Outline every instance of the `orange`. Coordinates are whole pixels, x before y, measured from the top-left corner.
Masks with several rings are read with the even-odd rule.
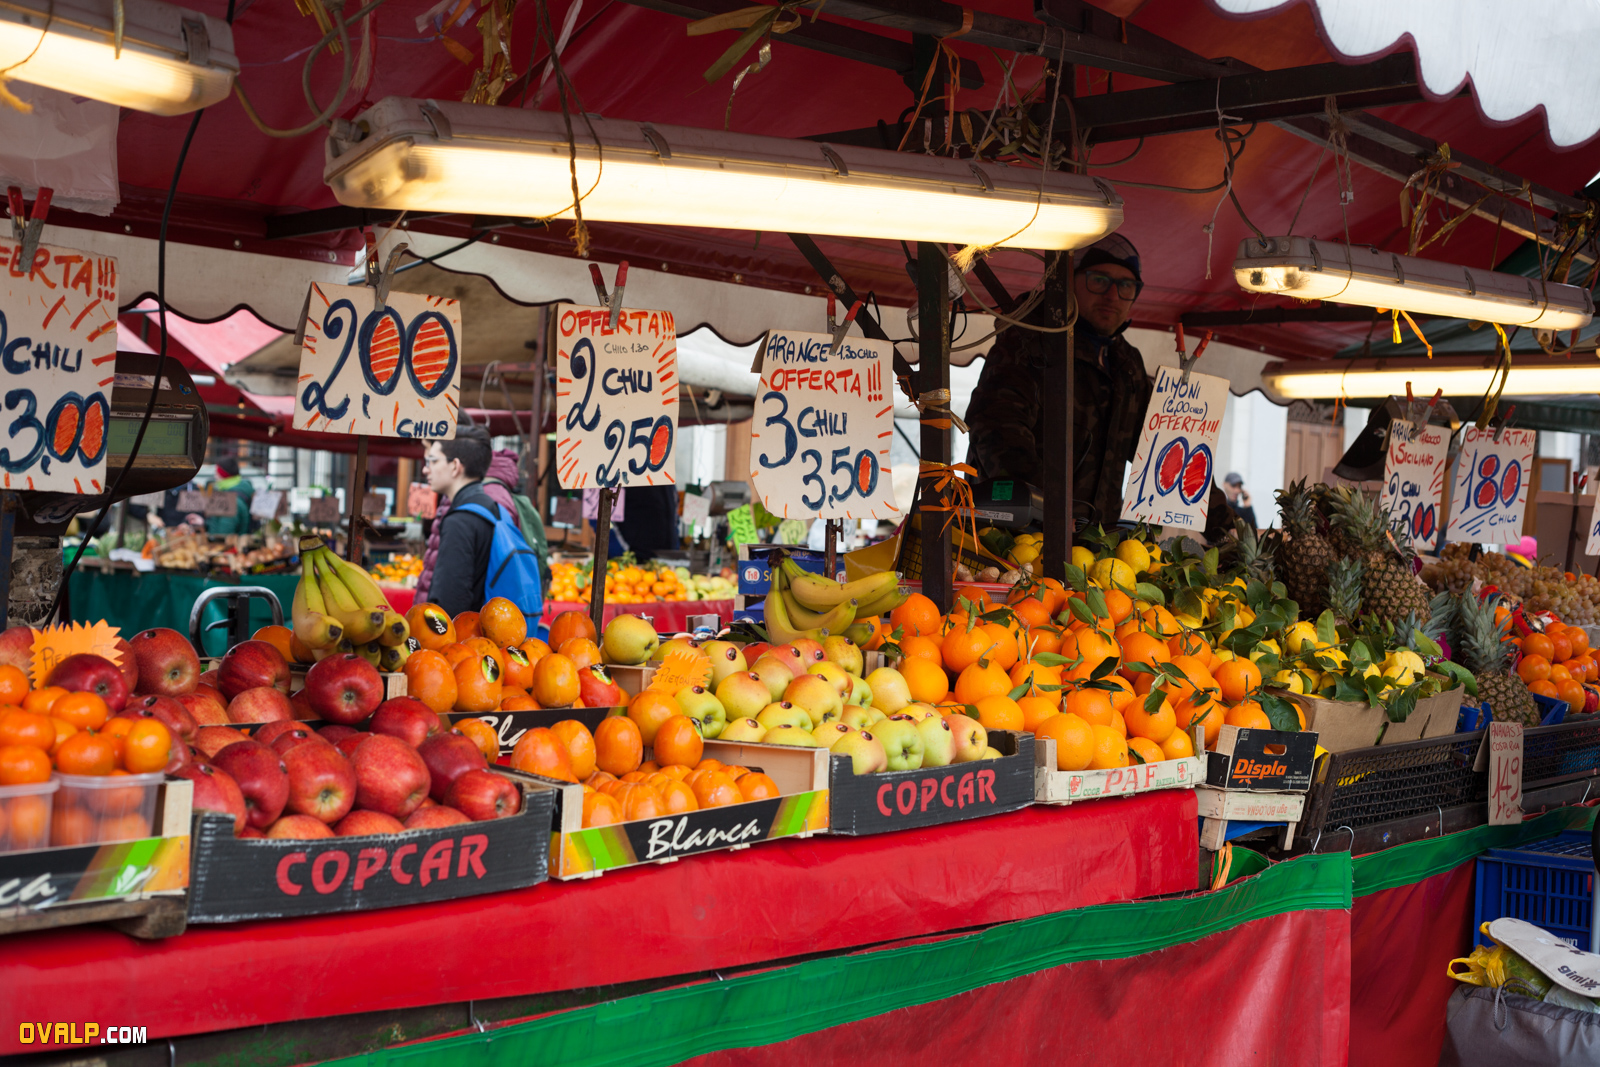
[[[490,764],[496,763],[500,753],[499,737],[493,727],[480,718],[466,718],[456,723],[453,728],[455,732],[459,733],[471,740]]]
[[[1047,653],[1059,653],[1063,637],[1063,631],[1058,627],[1047,626],[1034,628],[1028,632],[1025,642],[1029,657]]]
[[[1551,638],[1541,633],[1531,633],[1522,640],[1522,650],[1528,657],[1537,656],[1549,661],[1554,657],[1554,646]]]
[[[1130,736],[1145,739],[1157,746],[1164,742],[1176,728],[1176,714],[1171,704],[1163,700],[1156,712],[1150,713],[1145,710],[1143,701],[1134,701],[1123,710],[1127,730]]]
[[[1549,671],[1548,680],[1557,685],[1558,689],[1562,682],[1569,681],[1572,677],[1571,672],[1566,666],[1559,664],[1552,664]]]
[[[524,691],[531,685],[533,665],[524,649],[517,645],[511,645],[504,648],[505,668],[505,677],[504,684],[508,687],[513,686]]]
[[[952,603],[959,605],[960,600],[964,598],[976,606],[980,614],[992,607],[994,602],[988,591],[974,584],[963,583],[953,586],[951,597]]]
[[[84,732],[79,732],[66,739],[56,753],[56,766],[62,773],[103,776],[111,773],[116,767],[118,752],[117,743],[109,736]],[[130,726],[129,737],[133,733]]]
[[[1128,737],[1128,731],[1125,719],[1120,712],[1113,710],[1111,727],[1121,736],[1125,739]]]
[[[1223,720],[1223,724],[1246,728],[1271,729],[1271,722],[1259,703],[1248,699],[1227,710]]]
[[[1033,731],[1045,720],[1059,713],[1058,704],[1039,696],[1022,696],[1016,702],[1023,715],[1022,730]]]
[[[602,662],[599,647],[592,639],[581,637],[568,639],[556,648],[558,652],[569,659],[577,669],[581,670],[598,663]]]
[[[48,714],[13,708],[0,715],[0,745],[29,745],[47,752],[56,742],[56,730]]]
[[[701,808],[720,807],[744,802],[745,797],[731,778],[721,771],[711,770],[693,782],[691,787]]]
[[[1119,646],[1106,632],[1095,629],[1083,629],[1074,636],[1070,635],[1063,641],[1062,654],[1071,657],[1082,656],[1082,662],[1068,672],[1067,678],[1086,679],[1091,677],[1095,669],[1108,659],[1115,661],[1119,658]]]
[[[485,654],[468,656],[455,666],[454,675],[457,691],[455,710],[478,713],[495,710],[501,701],[502,691],[502,678],[500,665],[493,656]]]
[[[52,722],[56,731],[56,740],[49,750],[52,757],[66,738],[80,731],[74,726],[60,719],[52,717]]]
[[[957,674],[990,653],[997,643],[995,637],[982,627],[976,627],[969,631],[963,629],[953,630],[945,636],[940,647],[944,667]],[[918,637],[910,640],[927,641],[932,639]]]
[[[0,786],[35,784],[49,781],[52,772],[51,759],[45,750],[31,745],[0,745]]]
[[[109,709],[102,698],[91,692],[70,693],[60,699],[51,707],[50,716],[60,719],[82,730],[99,730],[110,717]]]
[[[596,630],[587,612],[569,610],[557,614],[550,625],[547,641],[549,647],[558,648],[566,641],[574,637],[584,637],[592,641],[597,639]]]
[[[20,706],[30,689],[28,675],[18,667],[10,664],[0,666],[0,705]]]
[[[596,749],[594,737],[582,722],[568,719],[551,725],[550,730],[565,747],[574,774],[581,780],[585,780],[596,771]]]
[[[1029,629],[1049,623],[1051,618],[1048,608],[1041,600],[1033,596],[1027,596],[1015,602],[1012,606],[1012,610],[1018,621],[1025,627]]]
[[[735,783],[745,801],[752,801],[779,797],[781,792],[774,780],[763,772],[749,772],[737,777]]]
[[[1127,766],[1129,762],[1127,742],[1116,730],[1109,726],[1091,725],[1092,737],[1092,754],[1088,767],[1092,769],[1113,769]]]
[[[1063,697],[1061,668],[1027,661],[1020,661],[1011,670],[1009,678],[1014,687],[1027,683],[1031,686],[1025,696],[1044,700],[1054,705],[1059,705]],[[1039,688],[1042,686],[1057,687],[1049,690]]]
[[[1113,673],[1102,680],[1117,688],[1108,694],[1114,710],[1121,712],[1138,698],[1134,686],[1125,678],[1119,674]]]
[[[479,626],[483,635],[499,646],[517,645],[526,640],[528,631],[527,621],[522,611],[508,599],[496,596],[483,605],[479,618]]]
[[[899,644],[903,656],[906,660],[920,658],[929,659],[937,663],[942,661],[941,641],[933,637],[916,635],[904,636]]]
[[[473,637],[481,636],[480,619],[479,613],[475,611],[463,611],[455,616],[452,621],[456,634],[456,641],[463,643]]]
[[[602,720],[594,732],[596,764],[599,769],[614,775],[622,775],[639,768],[643,760],[643,740],[638,724],[626,716],[609,716]]]
[[[538,727],[527,730],[518,741],[510,757],[510,765],[513,769],[553,779],[575,782],[579,780],[569,759],[565,745],[549,728]]]
[[[1005,671],[990,661],[987,666],[981,662],[970,665],[960,673],[953,690],[956,701],[965,704],[977,704],[987,697],[1006,694],[1013,688]]]
[[[623,809],[614,798],[602,793],[595,792],[585,794],[583,802],[582,827],[613,825],[624,821]]]
[[[1132,736],[1127,739],[1130,764],[1138,763],[1143,764],[1160,762],[1166,758],[1161,747],[1154,742],[1146,738],[1138,736]]]
[[[46,715],[57,699],[68,694],[66,690],[60,687],[48,686],[28,693],[24,699],[22,706],[28,711]]]
[[[1062,705],[1063,712],[1074,714],[1091,725],[1109,726],[1115,713],[1108,695],[1105,691],[1087,688],[1078,688],[1067,694]]]
[[[1256,664],[1246,658],[1236,658],[1216,666],[1213,674],[1223,699],[1235,703],[1244,699],[1249,694],[1259,689],[1262,683],[1262,675]]]
[[[1024,728],[1025,718],[1023,711],[1016,701],[1003,694],[985,697],[977,702],[978,720],[986,730],[1020,730]]]
[[[639,727],[644,745],[648,746],[653,744],[659,728],[672,717],[681,715],[682,709],[672,695],[660,690],[643,689],[629,701],[627,714]],[[696,755],[691,764],[699,760],[700,756]]]
[[[1189,732],[1195,724],[1204,725],[1206,743],[1208,747],[1214,744],[1223,722],[1226,709],[1216,702],[1202,697],[1203,703],[1193,702],[1187,699],[1175,702],[1174,707],[1178,729]]]
[[[943,698],[948,689],[948,679],[944,669],[937,662],[924,658],[903,660],[899,669],[907,684],[913,702],[934,703]]]
[[[1193,743],[1187,734],[1181,730],[1175,730],[1160,746],[1164,754],[1164,759],[1180,759],[1194,756]]]
[[[1036,737],[1053,739],[1056,744],[1057,769],[1064,771],[1076,771],[1086,769],[1094,756],[1095,736],[1092,726],[1074,713],[1057,713],[1038,724],[1033,731]]]
[[[1573,654],[1580,657],[1590,650],[1590,640],[1587,632],[1580,628],[1572,628],[1564,632],[1570,642]]]
[[[1555,685],[1547,680],[1541,679],[1528,683],[1528,687],[1531,692],[1547,697],[1554,698],[1558,697],[1558,691]]]
[[[1567,703],[1573,709],[1581,711],[1585,702],[1586,691],[1581,682],[1571,679],[1557,683],[1557,698]]]
[[[1114,624],[1123,622],[1132,612],[1133,602],[1129,596],[1120,590],[1113,589],[1102,591],[1111,619]]]
[[[452,665],[441,652],[425,649],[413,653],[408,657],[402,669],[407,681],[409,695],[419,700],[436,713],[445,713],[453,710],[457,696],[457,686]]]
[[[1545,656],[1535,653],[1527,653],[1521,659],[1516,667],[1519,677],[1526,683],[1532,683],[1549,679],[1551,664]]]
[[[1209,667],[1213,657],[1211,648],[1202,635],[1196,631],[1190,630],[1179,633],[1168,640],[1168,647],[1174,655],[1185,655],[1193,657],[1203,665]]]
[[[694,720],[682,714],[675,714],[666,719],[655,732],[652,747],[654,758],[662,765],[677,765],[692,766],[703,757],[703,740]]]
[[[577,668],[570,659],[557,653],[553,653],[540,659],[533,667],[533,677],[530,695],[543,707],[547,708],[571,706],[579,697],[580,683]]]
[[[405,615],[411,639],[416,640],[421,649],[437,651],[459,640],[453,623],[449,615],[437,605],[425,602],[413,605]]]
[[[173,738],[167,726],[158,719],[142,719],[137,721],[124,739],[122,765],[131,774],[152,773],[163,770],[171,759]]]
[[[1018,661],[1019,653],[1017,638],[1006,626],[996,622],[981,624],[978,628],[990,634],[994,642],[994,648],[989,657],[1003,670],[1008,670]]]
[[[293,633],[289,628],[281,625],[270,625],[259,628],[250,639],[263,641],[274,646],[288,663],[298,662],[295,652],[295,641]]]
[[[928,597],[920,593],[913,593],[905,601],[890,612],[891,627],[902,628],[904,635],[933,636],[939,634],[941,623],[941,616],[935,603]]]

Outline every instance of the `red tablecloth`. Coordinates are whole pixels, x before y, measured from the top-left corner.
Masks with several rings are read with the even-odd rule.
[[[18,1021],[57,1018],[68,1004],[75,1018],[125,1021],[149,1028],[151,1039],[291,1020],[598,986],[738,966],[1013,920],[1096,904],[1194,889],[1196,881],[1197,819],[1194,793],[1175,791],[1055,808],[1042,807],[943,827],[863,838],[824,835],[635,868],[594,879],[428,905],[300,919],[195,927],[180,937],[146,944],[107,929],[85,927],[7,937],[0,961],[0,1053],[18,1053]]]
[[[631,604],[606,604],[603,609],[603,622],[608,623],[618,614],[650,615],[658,633],[674,633],[688,631],[687,619],[690,615],[717,614],[725,627],[731,621],[735,605],[733,600],[667,601]],[[588,613],[589,603],[552,602],[546,601],[541,621],[547,626],[557,613],[572,610]]]
[[[395,588],[386,586],[381,588],[394,611],[404,615],[409,611],[415,600],[415,590],[408,588]]]

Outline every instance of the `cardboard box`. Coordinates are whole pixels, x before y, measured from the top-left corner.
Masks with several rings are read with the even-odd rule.
[[[1034,803],[1035,739],[1031,732],[989,731],[989,744],[1004,754],[1001,759],[961,763],[940,767],[855,776],[849,758],[832,756],[830,769],[831,797],[830,830],[835,833],[861,835],[938,825],[1017,810]]]
[[[1279,694],[1291,700],[1304,712],[1308,729],[1317,731],[1322,748],[1330,752],[1340,752],[1383,744],[1393,744],[1446,735],[1455,731],[1465,689],[1459,686],[1418,700],[1410,716],[1402,723],[1391,722],[1383,708],[1374,708],[1363,702],[1345,702],[1285,692]]]
[[[524,787],[522,811],[506,818],[401,833],[308,840],[239,839],[234,836],[230,817],[203,812],[196,817],[188,915],[189,923],[213,923],[367,910],[443,900],[526,887],[547,880],[553,797],[548,790]]]
[[[1224,725],[1220,730],[1215,749],[1207,754],[1206,785],[1224,789],[1258,792],[1306,792],[1311,785],[1319,734],[1310,731],[1284,732]]]
[[[1201,778],[1201,761],[1196,757],[1162,761],[1113,769],[1068,771],[1057,770],[1056,742],[1049,738],[1035,738],[1035,800],[1039,803],[1063,805],[1086,800],[1130,795],[1163,789],[1194,789]]]
[[[1278,823],[1285,825],[1284,841],[1292,841],[1294,830],[1303,814],[1306,800],[1305,793],[1269,792],[1253,792],[1202,785],[1196,788],[1197,812],[1201,819],[1200,847],[1215,851],[1226,844],[1228,824],[1236,821]]]

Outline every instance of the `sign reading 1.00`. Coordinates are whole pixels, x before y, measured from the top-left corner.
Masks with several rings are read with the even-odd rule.
[[[293,422],[296,429],[409,438],[451,439],[455,434],[459,392],[461,320],[459,301],[440,297],[392,292],[383,307],[374,310],[373,288],[312,283],[302,324],[303,343]]]
[[[892,480],[887,467],[893,425],[892,346],[889,342],[855,337],[844,338],[837,352],[831,352],[833,338],[826,334],[771,331],[763,345],[761,382],[752,427],[752,482],[768,510],[787,518],[795,515],[797,503],[805,514],[823,518],[883,518],[896,512]]]
[[[560,486],[567,489],[675,484],[674,453],[679,392],[675,322],[670,312],[622,309],[613,328],[608,308],[561,305],[554,323],[557,355],[557,461]]]
[[[1202,531],[1206,525],[1210,491],[1214,477],[1214,454],[1229,392],[1227,379],[1195,373],[1185,382],[1175,369],[1163,365],[1158,370],[1125,493],[1121,519]]]

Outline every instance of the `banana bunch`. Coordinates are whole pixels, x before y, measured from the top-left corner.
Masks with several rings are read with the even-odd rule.
[[[844,634],[859,644],[870,638],[872,627],[868,621],[898,606],[908,595],[900,590],[898,572],[885,571],[845,584],[804,570],[791,559],[783,558],[774,569],[772,585],[765,602],[765,619],[769,636],[774,643],[787,643],[801,636],[819,640],[830,634]]]
[[[409,628],[404,617],[392,609],[379,586],[363,568],[338,557],[318,536],[302,537],[299,546],[303,573],[293,600],[292,624],[295,635],[320,657],[331,652],[353,652],[362,655],[383,670],[397,670],[404,661]]]

